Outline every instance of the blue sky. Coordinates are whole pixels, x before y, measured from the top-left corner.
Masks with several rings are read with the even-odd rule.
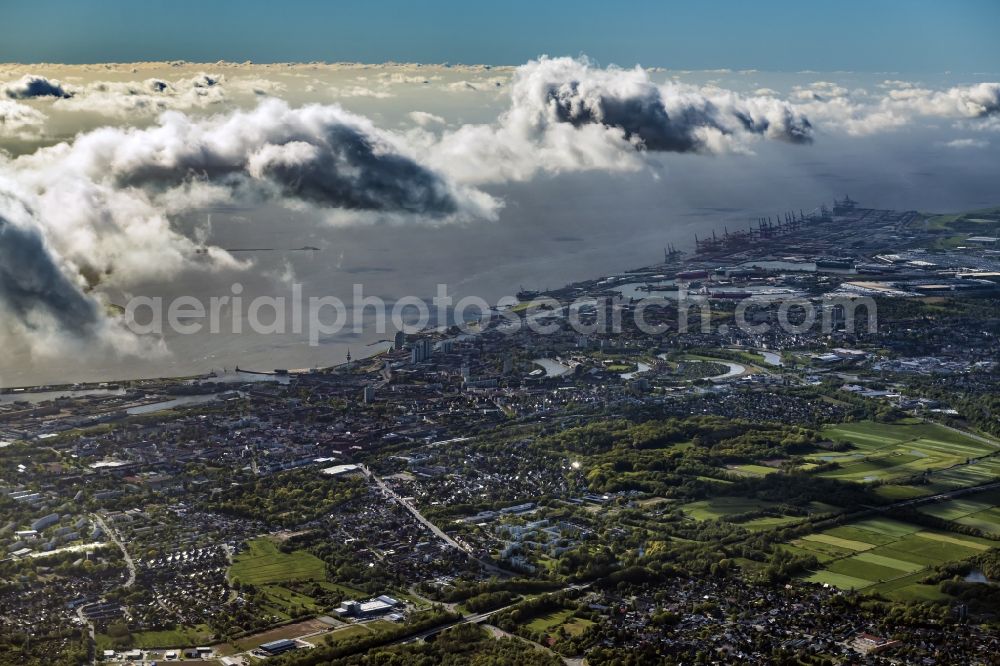
[[[592,0],[508,0],[489,4],[472,0],[346,0],[321,2],[314,0],[2,0],[0,20],[4,27],[0,48],[0,62],[95,62],[180,59],[195,61],[388,61],[517,64],[537,55],[588,55],[602,63],[695,69],[738,68],[790,71],[801,69],[918,72],[994,72],[1000,69],[1000,0],[823,0],[746,0],[597,2]]]

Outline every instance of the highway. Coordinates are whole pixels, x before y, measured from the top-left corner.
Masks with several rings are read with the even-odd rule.
[[[520,600],[490,611],[472,615],[468,615],[448,623],[429,629],[423,631],[419,633],[401,638],[385,645],[400,644],[414,642],[422,640],[441,632],[449,628],[463,624],[478,624],[484,622],[493,616],[516,606],[520,603]],[[585,584],[573,584],[559,590],[557,592],[561,592],[569,590],[582,590],[590,587],[590,583]],[[546,594],[554,594],[555,592],[550,592]]]

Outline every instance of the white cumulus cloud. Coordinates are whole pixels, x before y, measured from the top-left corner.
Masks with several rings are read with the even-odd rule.
[[[25,104],[10,100],[0,99],[0,138],[6,137],[19,138],[31,138],[38,135],[47,120],[46,115],[40,111]]]
[[[646,69],[595,68],[586,59],[542,58],[517,68],[510,86],[510,106],[494,125],[466,125],[441,137],[430,150],[433,162],[460,179],[472,182],[526,180],[538,172],[596,169],[618,170],[639,168],[646,152],[691,152],[712,153],[748,150],[754,141],[763,138],[803,144],[812,139],[812,127],[807,117],[790,103],[768,96],[743,97],[725,89],[654,82]]]

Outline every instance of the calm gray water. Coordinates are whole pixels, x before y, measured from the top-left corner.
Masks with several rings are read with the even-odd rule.
[[[477,295],[491,301],[524,288],[554,288],[571,281],[606,275],[660,261],[667,242],[688,249],[695,235],[747,227],[749,218],[811,208],[846,194],[869,206],[939,212],[1000,205],[1000,139],[985,148],[960,150],[943,147],[943,139],[954,135],[949,125],[923,130],[912,129],[866,138],[820,135],[810,147],[761,142],[753,155],[667,155],[659,159],[655,173],[583,173],[536,177],[533,181],[489,188],[507,203],[498,221],[436,226],[414,223],[391,225],[331,226],[298,212],[274,208],[212,211],[212,243],[224,247],[273,247],[274,251],[240,255],[255,262],[249,271],[183,275],[167,283],[136,285],[132,293],[156,296],[193,295],[203,299],[230,294],[230,285],[240,281],[247,295],[290,295],[286,277],[302,283],[306,296],[334,295],[350,303],[354,283],[363,285],[364,295],[377,295],[391,303],[404,296],[433,297],[437,283],[446,283],[454,296]],[[117,357],[110,354],[75,354],[68,358],[33,359],[15,348],[0,358],[0,386],[193,374],[239,367],[263,370],[307,368],[341,363],[348,351],[355,357],[367,355],[394,333],[362,326],[309,346],[304,335],[207,334],[167,336],[170,355],[160,358]],[[204,220],[207,210],[195,219],[177,221],[180,226]],[[313,246],[319,251],[293,252],[290,248]]]

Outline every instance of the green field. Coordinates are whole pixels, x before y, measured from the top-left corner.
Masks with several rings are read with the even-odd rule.
[[[679,507],[685,514],[699,521],[718,519],[774,507],[774,503],[750,498],[738,497],[717,497],[710,499],[688,503]]]
[[[923,584],[919,582],[926,576],[926,572],[921,571],[916,573],[884,583],[877,584],[867,589],[871,592],[878,593],[902,602],[921,601],[930,601],[946,599],[949,597],[940,591],[938,586]]]
[[[353,638],[364,635],[371,634],[373,631],[364,625],[353,625],[337,629],[322,636],[322,640],[327,643],[334,644]]]
[[[723,496],[684,504],[679,507],[687,516],[700,521],[721,519],[725,520],[729,517],[772,508],[779,506],[772,502],[751,498]],[[762,516],[738,523],[743,528],[753,531],[763,531],[796,523],[805,520],[805,516],[795,515],[784,516]],[[810,508],[813,512],[822,513],[837,511],[836,507],[814,503]]]
[[[1000,445],[994,446],[934,423],[887,424],[872,422],[859,422],[842,424],[825,428],[822,435],[833,441],[850,443],[853,447],[847,451],[822,451],[807,457],[815,463],[837,462],[840,468],[823,472],[820,476],[848,481],[861,482],[901,480],[930,472],[929,485],[925,492],[985,483],[1000,475],[1000,459],[991,458],[976,460],[995,453]],[[920,490],[897,491],[900,495],[919,494]]]
[[[875,546],[866,542],[846,539],[823,533],[806,535],[802,540],[809,542],[818,542],[844,549],[857,552],[869,550]]]
[[[564,609],[533,618],[526,626],[530,630],[542,633],[551,634],[561,629],[571,636],[582,634],[586,629],[595,623],[590,620],[573,617],[574,610],[570,609]]]
[[[979,529],[985,534],[1000,535],[1000,508],[993,508],[970,514],[957,519],[958,523]]]
[[[997,217],[998,209],[994,208],[955,214],[931,216],[926,221],[926,228],[942,233],[930,247],[934,249],[951,249],[968,244],[966,239],[972,235],[979,235],[994,236],[1000,233],[1000,222]]]
[[[969,233],[981,235],[996,235],[992,233],[1000,229],[1000,208],[986,208],[956,214],[936,215],[927,219],[926,224],[929,229],[941,231],[952,231]]]
[[[792,516],[772,517],[768,516],[750,520],[744,523],[740,523],[741,527],[753,531],[761,531],[796,523],[805,519],[801,516]]]
[[[586,629],[595,624],[593,621],[582,618],[573,618],[569,621],[561,626],[570,636],[577,636],[583,633]]]
[[[987,534],[1000,535],[1000,490],[994,490],[921,506],[918,510],[922,513],[976,528]]]
[[[956,488],[980,485],[1000,480],[1000,457],[990,458],[933,474],[930,478],[931,482],[927,487],[931,494],[948,491]]]
[[[891,485],[882,485],[875,488],[875,493],[879,496],[891,502],[911,499],[931,494],[931,490],[925,486]]]
[[[275,616],[282,619],[291,619],[308,614],[313,614],[322,610],[311,597],[296,593],[278,585],[269,585],[260,586],[262,597],[259,602],[262,609]]]
[[[826,584],[843,589],[856,589],[864,587],[872,583],[866,580],[834,573],[828,570],[821,570],[805,578],[806,581],[822,584]]]
[[[229,572],[230,580],[238,580],[242,583],[254,585],[260,593],[257,603],[263,612],[281,621],[294,619],[326,611],[313,597],[294,590],[287,584],[302,581],[314,581],[327,590],[338,593],[345,598],[361,598],[365,593],[350,587],[327,581],[325,563],[305,551],[281,552],[275,542],[265,537],[249,542],[247,551],[237,555]]]
[[[536,617],[527,624],[528,628],[534,631],[547,632],[562,624],[568,620],[573,613],[573,609],[564,609]]]
[[[247,550],[237,555],[229,572],[229,579],[260,586],[270,583],[309,580],[325,580],[325,565],[323,561],[310,554],[303,551],[284,553],[279,550],[276,543],[269,539],[261,538],[249,542]]]
[[[887,534],[880,534],[870,529],[866,529],[852,526],[842,526],[834,528],[825,531],[826,534],[855,541],[864,542],[874,545],[885,545],[896,540],[897,537],[891,536]]]
[[[742,464],[740,465],[735,465],[729,469],[747,476],[765,476],[779,471],[775,468],[762,465],[752,464]]]
[[[320,587],[327,590],[336,592],[342,595],[346,598],[360,598],[366,595],[364,591],[345,585],[339,583],[335,583],[327,581],[319,582]],[[413,598],[407,594],[398,592],[393,595],[397,598],[406,599],[417,605],[421,605],[418,599]]]
[[[876,591],[896,599],[932,599],[940,596],[937,588],[919,583],[931,567],[972,557],[1000,544],[990,540],[937,530],[928,530],[916,525],[887,518],[871,518],[805,536],[786,544],[785,548],[798,555],[811,554],[820,562],[821,568],[803,577],[808,581],[849,589]]]
[[[877,517],[879,518],[870,518],[854,522],[852,526],[870,533],[875,533],[876,536],[881,535],[886,535],[896,539],[906,536],[920,530],[918,526],[888,518]]]
[[[132,648],[151,649],[181,649],[205,645],[210,639],[212,632],[207,626],[201,626],[194,628],[188,628],[173,630],[149,631],[131,633],[126,643]],[[97,634],[95,638],[99,649],[111,649],[114,643],[113,639],[105,634]]]

